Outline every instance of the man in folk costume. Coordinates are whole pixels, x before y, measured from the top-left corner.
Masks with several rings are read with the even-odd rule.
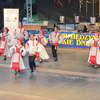
[[[6,26],[3,31],[0,43],[0,55],[4,54],[4,59],[5,61],[6,59],[6,55],[3,53],[5,53],[5,50],[7,46],[7,42],[6,38],[8,34],[6,34],[10,31],[9,30]]]
[[[35,59],[36,57],[35,52],[37,48],[37,43],[38,43],[34,38],[35,35],[33,34],[31,34],[28,41],[27,41],[25,46],[26,48],[27,53],[28,51],[29,57],[29,65],[31,72],[35,72],[33,71],[36,70],[36,66]]]
[[[89,40],[88,42],[87,40],[87,44],[88,44],[92,47],[90,49],[88,61],[91,66],[91,67],[96,68],[98,68],[100,64],[100,32],[99,32],[95,33],[95,34],[94,38]]]
[[[59,40],[60,38],[59,29],[60,31],[59,27],[55,26],[53,32],[49,35],[49,39],[51,44],[52,54],[54,58],[55,61],[59,60],[58,59],[57,51],[57,47],[59,44]]]
[[[26,49],[29,55],[29,65],[31,72],[35,72],[33,71],[37,69],[36,68],[35,58],[40,58],[44,60],[44,59],[48,59],[49,57],[45,49],[42,45],[43,44],[41,44],[35,39],[34,38],[35,35],[33,34],[31,34],[29,40],[26,44]]]
[[[22,57],[24,53],[24,56],[26,52],[24,48],[23,50],[22,41],[20,39],[16,38],[15,41],[16,41],[14,45],[13,43],[13,45],[10,49],[10,51],[12,54],[12,56],[10,68],[14,70],[15,70],[15,75],[18,74],[16,73],[21,71],[19,70],[24,70],[25,68],[24,63]]]

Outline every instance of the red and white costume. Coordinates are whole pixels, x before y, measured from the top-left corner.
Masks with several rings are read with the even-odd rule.
[[[40,58],[44,60],[49,59],[49,57],[43,45],[36,40],[34,38],[33,40],[29,40],[26,44],[26,48],[28,53],[30,54],[28,55],[35,55]]]
[[[53,31],[55,32],[52,32],[49,36],[50,43],[56,46],[59,45],[60,35],[61,34],[57,31]]]
[[[91,46],[89,54],[89,56],[88,60],[89,64],[93,64],[100,65],[100,39],[99,38],[95,38],[93,39],[89,39],[91,40],[87,41],[87,44],[90,44]],[[100,36],[97,32],[96,34],[99,36]]]
[[[23,50],[23,45],[22,47],[21,43],[19,39],[15,39],[16,43],[17,44],[14,44],[10,49],[11,54],[12,52],[12,56],[10,68],[16,70],[24,70],[25,68],[24,61],[23,63],[22,55],[25,55],[25,51],[26,52],[24,48]]]
[[[5,49],[6,45],[6,36],[9,30],[6,26],[4,29],[4,33],[3,31],[0,43],[0,55],[4,54]]]
[[[45,46],[47,45],[48,41],[49,40],[45,37],[43,36],[45,35],[39,34],[37,37],[38,42]]]
[[[43,45],[46,46],[48,42],[48,38],[45,37],[44,34],[45,33],[44,30],[41,29],[38,36],[37,37],[37,41]]]

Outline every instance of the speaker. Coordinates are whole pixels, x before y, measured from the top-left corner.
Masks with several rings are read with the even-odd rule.
[[[79,16],[75,16],[75,23],[79,23]]]
[[[65,16],[60,16],[59,19],[59,23],[63,23],[61,24],[65,23]]]
[[[90,22],[91,24],[95,24],[96,22],[96,17],[90,17]]]

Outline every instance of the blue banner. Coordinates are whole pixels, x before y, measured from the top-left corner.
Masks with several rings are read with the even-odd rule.
[[[65,38],[63,40],[59,45],[61,47],[75,47],[84,48],[88,48],[91,47],[86,44],[86,43],[89,39],[93,38],[93,35],[95,34],[91,33],[82,33],[68,32],[60,32],[61,36],[61,37]],[[33,33],[37,34],[40,32],[37,30],[28,30],[29,33]],[[51,32],[52,31],[48,32],[50,31],[45,31],[45,37],[48,38],[48,36]],[[69,36],[71,34],[73,35],[68,38],[66,38],[68,34]],[[49,45],[51,44],[49,43],[48,43]]]
[[[82,33],[68,32],[61,32],[61,36],[64,37],[65,37],[65,38],[61,43],[59,46],[64,47],[77,47],[84,48],[88,48],[91,46],[88,46],[86,42],[90,39],[94,37],[92,36],[95,34],[89,33]],[[73,35],[69,38],[66,38],[67,35],[70,35],[68,34],[72,34]]]

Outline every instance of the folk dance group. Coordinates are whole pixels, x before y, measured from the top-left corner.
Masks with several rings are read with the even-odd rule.
[[[26,68],[24,60],[25,55],[28,55],[28,60],[30,71],[33,72],[36,70],[36,64],[35,60],[38,59],[40,61],[48,60],[49,58],[49,56],[45,48],[45,46],[48,42],[47,39],[45,39],[43,35],[44,35],[43,32],[40,31],[40,34],[36,37],[38,38],[35,38],[35,34],[33,34],[29,35],[26,31],[23,30],[25,29],[19,29],[21,28],[14,30],[13,34],[9,33],[10,32],[8,28],[4,28],[4,30],[3,30],[1,39],[0,44],[0,53],[1,57],[2,55],[4,56],[4,60],[6,60],[7,57],[11,57],[11,61],[10,68],[14,70],[15,70],[15,74],[16,74],[22,70],[25,70]],[[55,61],[59,60],[58,59],[57,54],[57,47],[59,43],[60,35],[58,31],[59,30],[55,28],[55,31],[50,34],[50,39],[49,39],[51,43],[52,51],[53,56]]]
[[[14,70],[15,70],[15,75],[22,70],[25,70],[27,65],[27,63],[25,67],[25,63],[26,63],[24,60],[25,55],[28,55],[28,61],[29,65],[28,65],[30,69],[30,72],[34,72],[36,69],[36,64],[35,60],[38,59],[39,61],[48,60],[49,58],[49,56],[45,48],[45,46],[48,42],[44,37],[43,31],[42,33],[41,30],[39,35],[35,39],[35,34],[33,34],[29,35],[23,28],[21,28],[14,30],[13,34],[9,34],[9,30],[8,28],[4,28],[0,42],[0,55],[2,55],[4,56],[4,60],[6,60],[6,57],[11,57],[11,61],[10,68]],[[88,60],[89,64],[94,68],[98,68],[100,64],[100,37],[99,39],[100,33],[96,33],[93,39],[89,39],[91,40],[87,41],[87,44],[91,46]],[[51,44],[52,56],[53,54],[54,61],[57,61],[58,59],[57,51],[57,47],[59,44],[64,38],[62,38],[60,33],[59,32],[59,28],[55,27],[53,32],[49,35],[49,40]],[[73,35],[69,35],[65,38],[68,38]]]

